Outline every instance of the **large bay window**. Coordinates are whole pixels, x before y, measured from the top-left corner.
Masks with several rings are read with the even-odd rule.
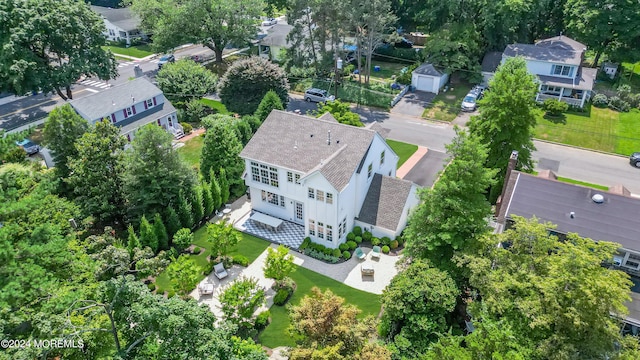
[[[277,168],[268,166],[263,164],[259,164],[255,162],[251,162],[251,168],[252,180],[258,182],[269,185],[275,187],[279,187],[278,174]]]

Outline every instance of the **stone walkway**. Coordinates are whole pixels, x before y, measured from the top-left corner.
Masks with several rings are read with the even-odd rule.
[[[405,162],[401,167],[397,169],[396,174],[397,178],[404,178],[410,171],[428,152],[428,148],[421,146],[419,146],[416,152],[408,159]]]

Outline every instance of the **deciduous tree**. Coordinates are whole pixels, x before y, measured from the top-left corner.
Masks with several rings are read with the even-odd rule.
[[[246,59],[242,59],[235,62],[229,67],[218,83],[217,90],[222,102],[228,110],[242,115],[247,114],[253,114],[268,91],[274,91],[278,96],[284,107],[288,102],[288,96],[289,84],[285,72],[277,65],[264,58],[258,57],[251,57]],[[251,92],[246,90],[251,88]]]
[[[166,97],[175,104],[183,106],[190,100],[199,100],[204,96],[215,91],[215,86],[218,78],[209,70],[203,66],[189,59],[183,59],[173,63],[165,64],[157,74],[156,79],[158,85]]]
[[[223,291],[220,297],[220,301],[225,320],[237,326],[238,328],[238,334],[242,337],[246,337],[250,334],[254,327],[254,313],[256,309],[263,305],[265,301],[265,289],[259,286],[257,280],[253,278],[242,278],[235,281]]]
[[[207,240],[211,245],[211,252],[212,258],[214,258],[227,255],[230,249],[238,244],[241,239],[241,236],[239,232],[235,230],[231,224],[224,222],[218,222],[207,225],[207,233],[208,237]]]
[[[514,149],[519,152],[517,169],[528,171],[533,169],[532,153],[535,149],[532,140],[533,130],[536,124],[536,115],[538,111],[535,102],[537,87],[534,76],[527,71],[525,59],[519,57],[507,59],[498,69],[494,77],[490,82],[490,89],[485,92],[484,98],[479,101],[480,107],[480,115],[472,118],[469,124],[470,133],[480,138],[480,141],[488,146],[487,160],[485,164],[487,168],[498,169],[497,181],[491,188],[490,200],[494,203],[502,189],[505,175],[511,153]]]
[[[173,287],[177,292],[178,294],[185,295],[195,288],[198,282],[202,270],[187,254],[181,255],[167,267],[167,274]]]
[[[55,166],[56,172],[60,178],[68,178],[70,171],[68,164],[70,160],[78,158],[78,150],[74,143],[88,130],[89,126],[86,120],[76,113],[68,103],[64,105],[54,108],[49,115],[45,123],[43,134],[44,138],[44,142],[51,151]]]
[[[125,204],[123,190],[123,169],[122,162],[124,155],[124,148],[126,141],[120,134],[119,129],[105,120],[96,123],[94,127],[79,138],[75,144],[77,155],[69,159],[68,165],[70,174],[67,180],[78,204],[87,216],[91,215],[104,222],[116,219],[120,220],[124,212]]]
[[[265,277],[280,281],[287,277],[295,268],[293,261],[294,260],[293,256],[289,254],[289,249],[282,245],[279,245],[275,251],[271,246],[267,250],[267,256],[264,268],[263,268]]]
[[[101,16],[91,10],[85,2],[74,0],[17,0],[0,2],[0,21],[3,25],[0,29],[0,46],[3,50],[0,62],[0,90],[22,95],[32,91],[42,91],[46,93],[56,91],[63,100],[72,99],[71,85],[83,76],[92,77],[108,80],[117,77],[117,64],[112,53],[102,48],[105,43],[105,26]],[[61,89],[67,89],[64,94]]]
[[[351,111],[349,103],[339,101],[338,99],[334,101],[326,102],[319,104],[318,109],[315,113],[316,117],[320,117],[328,112],[340,123],[357,127],[364,127],[364,125],[361,121],[359,115]]]

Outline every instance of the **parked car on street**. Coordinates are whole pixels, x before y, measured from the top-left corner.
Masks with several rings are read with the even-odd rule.
[[[478,94],[477,93],[469,92],[462,101],[461,108],[462,111],[475,111],[477,107],[477,103],[476,102],[478,98]]]
[[[398,42],[394,43],[394,47],[399,48],[412,48],[414,44],[410,41],[403,37]]]
[[[635,152],[630,155],[630,164],[638,168],[640,168],[640,152]]]
[[[25,151],[28,155],[32,155],[38,153],[40,150],[40,146],[34,143],[27,139],[25,139],[21,141],[17,141],[16,144],[20,147],[25,150]]]
[[[310,102],[321,102],[332,101],[336,98],[332,95],[328,95],[328,92],[325,90],[315,88],[311,88],[307,90],[306,89],[304,97],[305,101]]]
[[[168,54],[161,57],[158,62],[158,69],[161,69],[163,65],[169,62],[173,63],[174,61],[175,63],[175,56],[172,54]]]
[[[266,20],[262,21],[262,26],[272,26],[276,24],[277,24],[277,19],[273,18],[267,18]]]

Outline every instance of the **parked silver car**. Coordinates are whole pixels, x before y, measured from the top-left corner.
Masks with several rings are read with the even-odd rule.
[[[28,155],[32,155],[38,153],[40,150],[40,146],[34,143],[27,139],[25,139],[21,141],[17,141],[16,144],[20,147],[25,150],[25,151]]]
[[[462,102],[461,106],[461,110],[464,111],[475,111],[477,107],[476,100],[477,102],[477,95],[473,93],[469,92],[465,97]]]
[[[325,90],[314,88],[312,88],[305,91],[304,99],[308,102],[321,102],[332,101],[336,98],[332,95],[328,95],[328,92]]]

